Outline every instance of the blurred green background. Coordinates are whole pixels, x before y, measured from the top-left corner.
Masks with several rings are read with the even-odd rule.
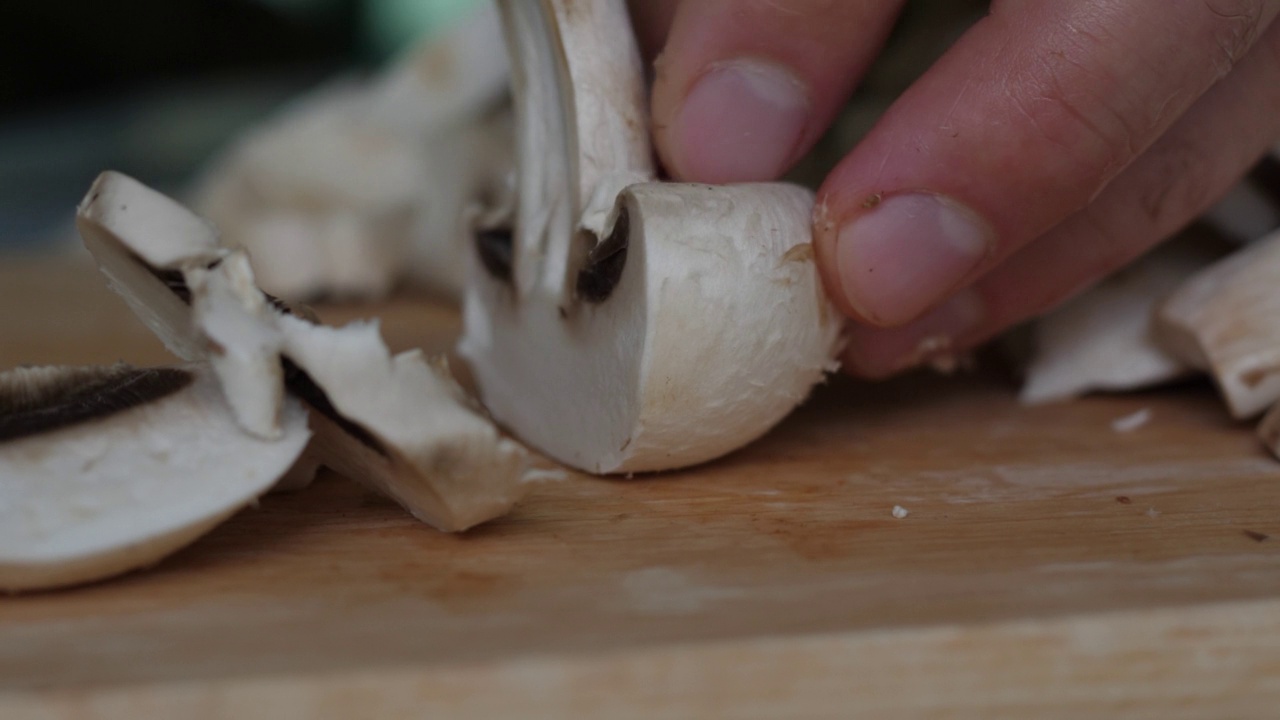
[[[419,38],[431,34],[483,0],[124,0],[120,2],[89,2],[81,0],[0,0],[0,250],[33,250],[48,246],[68,230],[76,202],[101,169],[118,169],[165,190],[177,193],[213,153],[238,131],[269,114],[284,101],[339,73],[368,72]]]

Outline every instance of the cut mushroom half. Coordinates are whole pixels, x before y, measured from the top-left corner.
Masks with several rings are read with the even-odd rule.
[[[459,349],[471,365],[484,405],[523,440],[567,464],[596,473],[640,472],[692,465],[726,454],[762,435],[798,405],[834,365],[841,323],[822,291],[811,247],[812,195],[797,187],[773,183],[721,187],[657,182],[648,137],[641,66],[623,0],[585,2],[502,0],[499,4],[511,54],[517,130],[517,194],[513,214],[485,213],[475,235],[475,253],[465,303],[465,333]]]
[[[199,366],[142,369],[121,365],[107,368],[26,368],[0,373],[0,589],[9,592],[52,588],[93,581],[151,565],[198,538],[267,491],[294,464],[309,440],[305,411],[295,399],[282,403],[280,438],[268,442],[242,432],[212,373]]]
[[[1186,282],[1160,306],[1156,320],[1161,339],[1171,352],[1192,366],[1211,372],[1235,419],[1244,419],[1257,415],[1280,399],[1280,325],[1275,321],[1280,314],[1280,295],[1275,291],[1280,282],[1280,231],[1242,249],[1197,274]]]
[[[114,206],[95,212],[96,195],[125,199],[117,206],[166,210],[183,216],[187,225],[197,225],[196,217],[169,199],[125,177],[110,172],[99,179],[80,214],[87,243],[99,245],[98,252],[132,269],[116,273],[137,283],[122,282],[121,293],[146,306],[140,298],[185,309],[185,321],[162,324],[190,346],[204,348],[232,405],[245,407],[238,414],[249,431],[261,434],[261,420],[279,417],[286,389],[309,404],[317,440],[313,450],[316,460],[386,494],[422,520],[444,531],[461,531],[508,512],[526,491],[527,454],[471,407],[445,366],[430,364],[417,350],[393,356],[383,343],[376,323],[357,323],[341,328],[324,327],[291,311],[257,288],[247,255],[201,242],[185,258],[180,246],[158,254],[168,264],[152,266],[140,249],[167,246],[154,226],[114,215]],[[169,293],[168,303],[154,299],[153,292]],[[166,278],[157,291],[155,277]]]

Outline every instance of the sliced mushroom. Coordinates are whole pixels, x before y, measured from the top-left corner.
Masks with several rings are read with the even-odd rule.
[[[359,323],[343,328],[325,327],[292,312],[257,288],[248,258],[243,252],[219,248],[183,258],[178,250],[164,255],[177,271],[163,287],[186,307],[187,325],[181,332],[191,345],[205,348],[232,405],[246,408],[238,413],[248,430],[261,434],[260,420],[279,416],[285,388],[316,410],[312,417],[317,440],[313,451],[317,460],[389,495],[417,517],[444,531],[460,531],[509,511],[525,492],[526,453],[516,443],[502,438],[494,427],[471,407],[445,367],[431,365],[417,351],[391,356],[382,340],[376,323]],[[133,248],[164,245],[163,240],[148,235],[151,227],[92,212],[94,192],[111,187],[113,197],[126,197],[130,207],[146,208],[170,201],[139,183],[109,172],[100,179],[85,206],[83,227],[142,269],[132,272],[148,288],[153,277],[170,271],[147,265]]]
[[[1190,373],[1191,368],[1159,345],[1153,331],[1153,308],[1189,277],[1222,256],[1217,244],[1190,237],[1168,243],[1133,265],[1103,280],[1100,284],[1037,321],[1034,326],[1035,347],[1021,394],[1021,402],[1032,405],[1069,399],[1093,391],[1125,391],[1154,386]]]
[[[1161,340],[1172,353],[1193,367],[1211,372],[1234,417],[1242,419],[1256,415],[1280,399],[1280,325],[1275,322],[1280,313],[1280,295],[1275,291],[1280,282],[1280,233],[1274,233],[1198,273],[1179,288],[1158,310],[1157,325]]]
[[[500,1],[512,61],[519,165],[514,217],[492,212],[479,223],[465,306],[465,334],[459,350],[469,360],[486,407],[520,438],[565,463],[600,474],[657,470],[694,464],[721,456],[760,436],[794,408],[834,365],[841,324],[823,294],[810,249],[812,196],[798,187],[776,184],[717,187],[656,182],[648,138],[641,67],[623,2]]]
[[[366,83],[347,79],[320,89],[237,141],[212,167],[200,184],[195,205],[224,228],[228,246],[248,249],[261,285],[270,293],[293,300],[322,296],[377,298],[408,277],[448,296],[460,296],[466,246],[462,212],[472,193],[492,194],[502,187],[511,165],[503,108],[508,74],[496,12],[486,3],[441,35],[427,40]]]
[[[223,255],[216,228],[167,197],[148,189],[127,176],[108,172],[98,178],[78,209],[76,223],[81,237],[114,291],[123,297],[130,308],[164,343],[169,350],[184,360],[195,361],[204,358],[206,348],[201,338],[192,333],[190,318],[189,295],[173,286],[181,281],[180,268],[188,264],[209,264],[217,262]],[[134,240],[128,244],[123,243],[124,236]]]
[[[251,353],[231,352],[217,339],[223,334],[235,334],[245,343],[244,333],[252,333],[257,326],[244,322],[234,325],[241,316],[207,309],[200,329],[193,318],[192,297],[184,274],[195,268],[217,267],[228,253],[220,244],[216,228],[171,199],[122,174],[107,171],[97,179],[79,209],[76,223],[83,240],[116,292],[123,297],[138,317],[153,330],[173,353],[188,361],[208,360],[219,375],[228,400],[244,430],[263,438],[275,438],[282,433],[279,416],[284,391],[279,363]],[[244,303],[244,313],[261,315],[267,311],[262,295],[245,292],[231,300]]]
[[[253,438],[240,430],[211,372],[201,367],[142,369],[119,365],[109,368],[27,368],[0,373],[0,591],[45,589],[92,581],[152,564],[190,543],[267,491],[294,464],[309,439],[305,411],[295,399],[283,402],[280,439],[269,441]]]

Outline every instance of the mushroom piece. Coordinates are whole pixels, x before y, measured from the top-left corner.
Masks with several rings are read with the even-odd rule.
[[[322,296],[378,298],[407,278],[450,297],[460,296],[466,248],[463,212],[469,196],[499,192],[511,167],[505,104],[508,71],[496,12],[486,3],[441,34],[424,41],[368,81],[342,79],[320,88],[245,135],[214,162],[199,184],[194,205],[223,228],[228,246],[249,250],[260,283],[266,291],[292,301]]]
[[[1092,391],[1129,391],[1154,386],[1189,374],[1193,369],[1160,346],[1155,337],[1152,318],[1155,306],[1194,273],[1213,263],[1222,253],[1211,243],[1188,237],[1167,243],[1124,270],[1118,272],[1034,323],[1033,328],[1035,345],[1020,398],[1024,404],[1033,405],[1070,399]]]
[[[842,323],[824,295],[810,246],[813,199],[808,191],[781,183],[718,187],[657,182],[648,140],[642,72],[624,1],[499,1],[512,59],[517,131],[517,183],[514,213],[488,212],[479,218],[465,304],[461,354],[469,361],[485,406],[520,438],[566,464],[597,473],[651,471],[696,464],[728,453],[759,437],[790,412],[835,365]]]
[[[309,439],[305,409],[294,399],[282,404],[280,437],[272,442],[249,436],[240,429],[213,375],[203,366],[143,369],[121,366],[22,368],[0,373],[0,591],[45,589],[93,581],[150,565],[190,543],[270,489],[301,454]]]
[[[1235,419],[1255,416],[1280,399],[1280,327],[1275,320],[1280,311],[1280,297],[1275,290],[1280,281],[1280,232],[1276,232],[1238,251],[1197,274],[1183,284],[1157,310],[1157,325],[1160,338],[1169,351],[1191,366],[1211,372]]]
[[[171,199],[122,174],[107,171],[96,180],[77,212],[77,230],[114,291],[121,295],[137,316],[162,340],[170,351],[187,362],[209,361],[220,378],[226,397],[243,429],[261,438],[276,438],[282,433],[279,415],[283,397],[283,376],[278,362],[250,353],[227,353],[216,337],[200,331],[193,316],[191,293],[184,274],[194,268],[215,267],[225,260],[228,251],[221,246],[216,228]],[[264,297],[245,292],[242,296],[246,312],[262,315],[268,310]],[[241,328],[226,328],[224,332],[253,331],[252,325]]]
[[[322,326],[293,312],[258,289],[246,253],[200,243],[176,241],[170,251],[153,253],[167,262],[162,267],[149,264],[143,250],[167,246],[160,227],[133,220],[131,213],[182,216],[182,226],[199,226],[198,218],[176,203],[124,176],[107,172],[95,185],[81,211],[81,227],[94,251],[119,266],[133,265],[121,290],[137,304],[159,292],[169,294],[168,304],[185,308],[185,320],[162,325],[189,346],[205,348],[231,403],[249,431],[262,435],[262,420],[279,417],[286,388],[313,408],[314,459],[390,496],[420,519],[444,531],[460,531],[508,512],[524,493],[527,455],[518,444],[503,438],[489,422],[471,407],[445,366],[429,364],[417,350],[392,356],[383,342],[376,323],[357,323],[340,329]],[[103,197],[113,198],[111,206],[99,207]],[[180,247],[192,250],[185,258]]]

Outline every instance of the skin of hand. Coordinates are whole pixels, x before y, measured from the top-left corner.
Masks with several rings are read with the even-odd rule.
[[[864,140],[843,158],[818,191],[813,242],[828,294],[852,320],[844,365],[853,374],[878,378],[973,348],[1016,323],[1041,314],[1171,236],[1209,208],[1280,138],[1280,0],[995,0],[985,15],[891,106]],[[656,148],[668,172],[677,180],[717,183],[778,179],[817,142],[875,59],[906,0],[632,0],[633,15],[641,45],[655,57],[651,113]]]

